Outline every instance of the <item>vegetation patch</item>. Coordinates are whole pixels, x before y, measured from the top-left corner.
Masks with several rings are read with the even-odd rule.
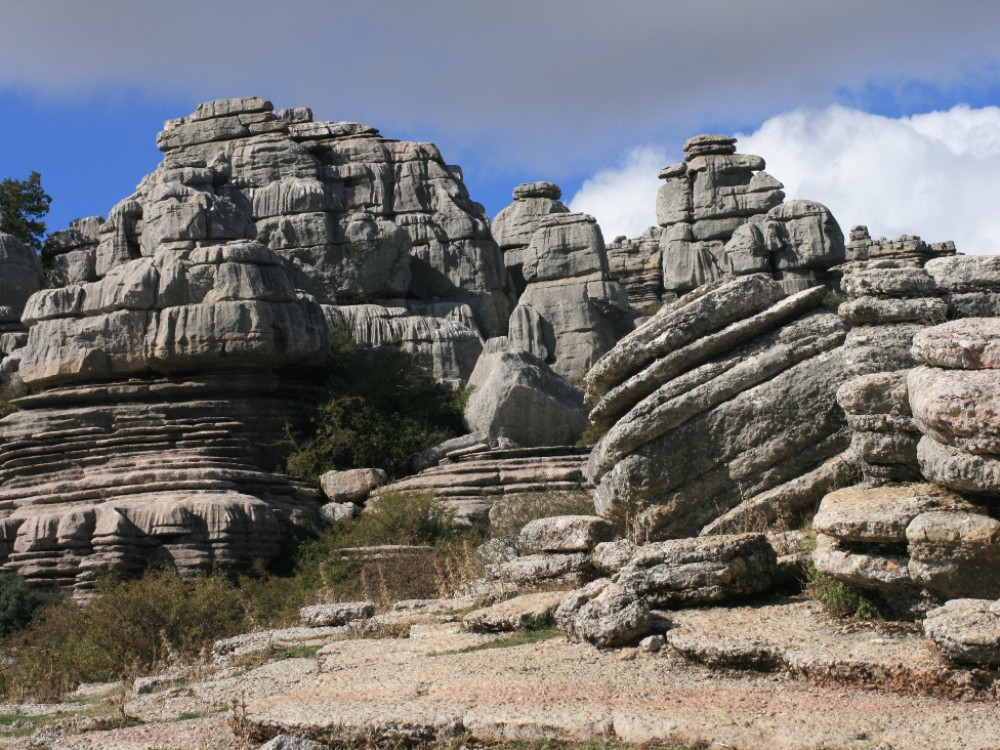
[[[830,613],[839,616],[849,616],[862,620],[868,620],[882,617],[882,608],[878,600],[868,591],[850,585],[812,568],[807,583],[806,592],[814,599],[822,603]]]
[[[327,364],[329,389],[316,410],[311,429],[307,434],[287,434],[293,448],[286,461],[287,473],[313,481],[328,470],[367,467],[382,468],[394,477],[409,473],[412,455],[462,433],[462,392],[442,391],[427,372],[418,365],[413,356],[394,347],[366,347],[358,345],[348,331],[333,327]]]

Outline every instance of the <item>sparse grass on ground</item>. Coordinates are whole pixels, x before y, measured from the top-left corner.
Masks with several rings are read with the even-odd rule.
[[[862,620],[869,620],[882,617],[883,612],[879,601],[873,593],[850,585],[811,567],[806,585],[806,593],[824,605],[828,611],[837,616],[849,616]]]

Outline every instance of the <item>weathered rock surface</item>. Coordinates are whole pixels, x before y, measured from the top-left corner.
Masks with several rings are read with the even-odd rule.
[[[488,445],[479,443],[447,455],[439,463],[418,473],[387,485],[385,491],[398,493],[434,491],[436,499],[455,513],[455,522],[462,526],[482,526],[488,523],[498,502],[510,502],[542,493],[552,495],[579,494],[590,490],[585,474],[588,449],[571,447],[489,449]]]
[[[846,256],[848,261],[885,260],[901,260],[921,267],[930,260],[954,255],[956,251],[954,243],[950,241],[928,244],[915,235],[903,235],[893,241],[883,238],[876,240],[872,239],[866,226],[858,225],[851,228],[848,242],[846,246]]]
[[[656,206],[663,268],[663,285],[667,294],[681,294],[726,276],[765,272],[781,282],[786,292],[792,293],[823,283],[833,286],[837,282],[827,269],[843,262],[845,255],[844,236],[832,214],[822,205],[807,201],[783,202],[782,184],[764,171],[765,163],[761,157],[735,153],[735,138],[719,136],[698,136],[685,143],[685,163],[664,167],[659,176],[664,181],[658,193]],[[727,143],[704,148],[697,144],[705,138]]]
[[[25,343],[24,335],[26,328],[20,321],[26,303],[32,294],[46,286],[40,262],[34,251],[13,235],[7,232],[8,217],[0,210],[0,361]]]
[[[555,516],[536,519],[523,526],[518,538],[518,547],[526,553],[543,552],[591,552],[599,543],[612,541],[616,531],[615,526],[602,518],[594,516]]]
[[[464,411],[464,420],[469,430],[487,435],[491,444],[504,437],[523,447],[575,444],[586,425],[587,410],[583,403],[583,393],[556,374],[538,358],[524,351],[502,351],[481,356],[469,380],[473,389]]]
[[[583,641],[599,647],[616,647],[636,641],[649,632],[652,626],[652,617],[647,601],[629,587],[608,579],[599,579],[578,590],[565,595],[555,612],[555,621],[570,639]]]
[[[667,608],[698,605],[748,597],[764,592],[773,584],[777,558],[773,549],[762,534],[708,536],[691,539],[678,539],[638,546],[627,565],[619,570],[612,580],[648,600],[650,606]]]
[[[579,378],[599,355],[611,347],[632,325],[624,289],[610,278],[603,237],[593,217],[584,214],[567,212],[563,206],[552,199],[535,195],[537,184],[530,184],[532,198],[518,198],[515,190],[515,203],[499,214],[494,224],[505,238],[502,245],[508,265],[521,281],[519,301],[510,318],[508,340],[512,349],[530,352],[546,362],[559,374],[571,380]],[[524,236],[514,227],[535,227],[526,245],[519,245]]]
[[[951,600],[942,606],[928,612],[923,624],[925,634],[931,638],[945,656],[953,662],[991,668],[1000,668],[1000,602],[988,599],[959,598]]]
[[[325,495],[330,501],[338,503],[356,503],[365,499],[373,491],[385,483],[388,477],[384,470],[375,468],[360,468],[347,470],[327,472],[320,477],[320,485]]]
[[[522,595],[494,605],[468,613],[461,619],[465,628],[473,632],[487,633],[504,632],[527,629],[538,629],[551,623],[553,612],[566,593],[561,591],[549,591]]]
[[[727,511],[816,470],[846,447],[846,431],[834,397],[842,369],[839,348],[846,334],[842,321],[821,306],[825,292],[822,286],[787,297],[778,282],[759,274],[704,286],[660,311],[603,357],[586,376],[593,423],[608,430],[594,448],[588,466],[588,478],[597,485],[595,501],[600,514],[620,524],[628,518],[639,538],[661,539],[695,535]],[[810,491],[803,485],[788,493],[788,517],[817,504],[830,484],[817,475]],[[826,479],[835,479],[839,472],[823,472]]]
[[[639,238],[631,239],[621,236],[606,244],[609,272],[624,288],[629,305],[635,314],[648,314],[658,308],[664,296],[660,243],[660,235],[662,230],[658,227],[649,227]]]
[[[524,291],[526,282],[523,268],[528,255],[526,251],[542,221],[551,214],[568,213],[569,209],[560,202],[561,190],[558,185],[548,182],[534,182],[520,185],[512,191],[514,202],[499,212],[492,222],[492,234],[504,255],[504,263],[513,280],[518,296]]]
[[[300,619],[304,625],[311,627],[325,627],[343,625],[355,621],[370,618],[375,614],[375,604],[369,600],[362,602],[340,602],[336,603],[311,605],[300,609]]]

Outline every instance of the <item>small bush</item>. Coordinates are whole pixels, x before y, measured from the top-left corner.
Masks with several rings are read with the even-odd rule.
[[[246,620],[239,590],[221,576],[184,580],[175,571],[153,571],[140,579],[126,582],[104,579],[94,600],[85,607],[67,600],[49,607],[30,626],[6,643],[13,661],[0,678],[0,693],[17,699],[53,700],[81,682],[98,682],[127,679],[174,661],[194,661],[217,639],[241,632]]]
[[[833,614],[840,616],[850,616],[863,620],[875,619],[881,617],[881,608],[877,600],[868,592],[843,582],[813,568],[810,572],[806,591],[815,599],[820,602]]]
[[[318,405],[311,433],[303,438],[290,437],[294,445],[285,465],[289,473],[315,482],[326,470],[364,467],[381,467],[395,477],[408,473],[411,458],[417,452],[461,433],[462,402],[467,396],[466,392],[442,393],[428,374],[418,366],[412,356],[393,347],[366,348],[356,344],[348,332],[336,328],[331,331],[331,342],[327,368],[333,385],[322,403]]]
[[[20,576],[10,573],[1,573],[0,578],[0,637],[11,635],[27,627],[39,612],[57,599],[57,595],[40,591],[29,586]]]

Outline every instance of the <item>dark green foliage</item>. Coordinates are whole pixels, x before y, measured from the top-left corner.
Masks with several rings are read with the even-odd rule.
[[[16,236],[37,252],[41,252],[46,226],[42,219],[48,212],[51,202],[51,197],[45,193],[41,185],[41,178],[39,172],[32,172],[27,180],[19,180],[8,178],[0,182],[0,209],[6,214],[9,221],[7,231]]]
[[[407,474],[412,456],[417,452],[461,433],[460,394],[442,394],[429,375],[416,364],[412,356],[393,347],[359,347],[345,330],[332,329],[328,366],[332,386],[326,398],[317,408],[312,433],[303,440],[297,440],[286,464],[289,473],[314,481],[327,470],[377,466],[396,476]]]
[[[850,616],[857,619],[866,620],[878,618],[882,613],[880,605],[873,593],[850,585],[812,568],[810,572],[807,589],[811,596],[822,604],[833,614],[840,616]]]
[[[19,631],[27,627],[39,611],[56,600],[56,595],[42,592],[32,588],[20,577],[11,573],[1,573],[0,578],[0,636],[6,636]]]

